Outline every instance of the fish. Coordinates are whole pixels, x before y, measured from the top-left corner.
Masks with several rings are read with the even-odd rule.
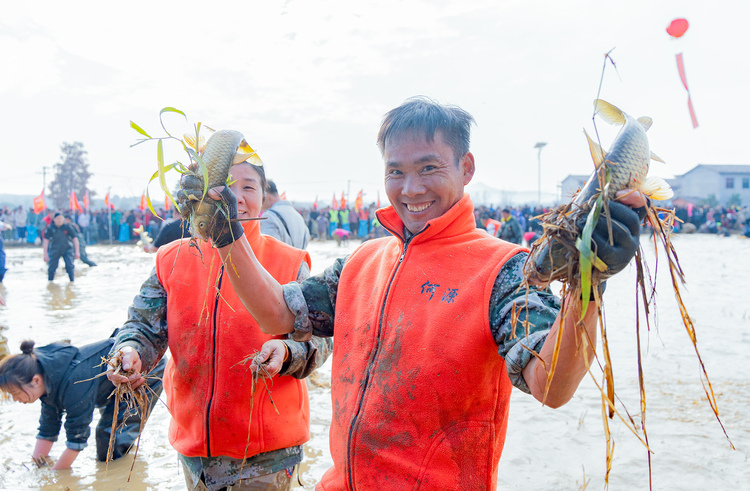
[[[591,155],[596,168],[574,200],[574,205],[582,206],[599,193],[599,174],[608,170],[610,174],[609,186],[605,189],[604,199],[613,199],[616,193],[625,189],[637,189],[654,200],[664,200],[673,197],[673,192],[668,183],[661,178],[648,175],[650,160],[665,162],[651,151],[646,133],[652,124],[652,118],[645,116],[635,119],[615,106],[598,98],[594,103],[596,114],[609,124],[622,126],[608,152],[604,152],[598,143],[592,140],[584,128],[584,133],[587,139]]]
[[[565,281],[578,272],[574,266],[578,262],[576,240],[581,232],[576,223],[587,216],[600,197],[604,200],[613,200],[617,192],[627,189],[638,190],[651,199],[656,201],[670,199],[674,192],[664,179],[648,175],[650,160],[665,162],[651,151],[646,133],[652,124],[652,119],[646,116],[634,118],[613,105],[601,99],[596,99],[594,103],[595,113],[609,124],[622,126],[607,152],[584,131],[595,168],[583,187],[568,204],[564,205],[541,217],[544,235],[534,243],[524,268],[529,282],[545,286],[556,280]],[[606,272],[606,265],[594,257],[594,266]]]
[[[217,202],[206,195],[207,189],[226,185],[231,167],[239,163],[246,162],[259,166],[263,165],[259,156],[249,145],[241,132],[234,130],[219,130],[212,133],[204,145],[202,137],[197,139],[191,135],[185,135],[184,142],[200,154],[203,168],[196,163],[191,165],[188,172],[181,177],[178,200],[182,217],[189,221],[191,234],[198,239],[208,240],[212,229],[219,224],[220,209]]]

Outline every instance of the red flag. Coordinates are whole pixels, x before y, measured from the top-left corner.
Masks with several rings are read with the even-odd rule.
[[[40,195],[33,199],[33,209],[34,213],[38,214],[42,211],[47,208],[43,190]]]
[[[170,209],[170,205],[171,205],[169,197],[165,195],[165,199],[164,203],[165,207],[165,211],[169,211]]]
[[[335,192],[332,199],[332,205],[331,205],[333,210],[337,210],[340,208],[336,199]]]
[[[341,199],[340,204],[341,209],[345,209],[346,207],[347,202],[345,197],[345,193],[342,191]]]
[[[354,206],[356,212],[360,212],[359,211],[363,206],[363,190],[360,190],[355,200]]]
[[[696,116],[694,111],[686,78],[684,66],[682,53],[679,53],[676,55],[678,70],[683,85],[688,93],[688,106],[692,122],[693,128],[697,128],[698,124]]]
[[[90,206],[90,201],[88,189],[87,191],[86,189],[83,200],[84,208],[84,209],[88,210]]]
[[[287,199],[286,196],[285,191],[281,193],[280,198],[281,200],[285,200]]]
[[[377,193],[377,208],[380,208],[381,206],[379,194],[379,190]]]
[[[109,197],[109,193],[107,193],[104,200],[105,206],[105,207],[113,209],[115,209],[115,207],[110,201]]]
[[[317,194],[315,200],[313,204],[313,209],[317,211],[318,207],[318,197]]]
[[[139,209],[142,211],[145,211],[146,207],[146,200],[145,193],[143,193],[141,197],[139,205]]]
[[[70,199],[70,209],[74,211],[82,212],[82,210],[78,202],[75,192],[71,190]]]

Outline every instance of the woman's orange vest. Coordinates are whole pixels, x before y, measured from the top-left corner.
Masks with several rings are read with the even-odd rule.
[[[156,264],[157,275],[167,294],[168,339],[171,356],[165,371],[164,386],[171,415],[169,441],[180,454],[191,457],[224,456],[243,459],[248,441],[247,456],[302,444],[309,439],[309,401],[305,383],[290,376],[276,377],[268,384],[280,415],[276,413],[263,383],[259,382],[252,400],[252,423],[248,425],[251,413],[252,379],[248,364],[238,364],[260,348],[265,341],[273,337],[261,332],[256,322],[241,303],[223,272],[221,258],[209,243],[201,242],[198,251],[184,239],[159,248]],[[310,263],[309,254],[270,237],[260,235],[258,221],[245,224],[245,235],[261,264],[282,284],[295,280],[302,262]]]
[[[471,200],[466,195],[440,218],[432,220],[404,246],[403,225],[392,206],[377,212],[379,220],[395,237],[367,241],[347,259],[339,281],[336,303],[332,381],[333,417],[330,431],[331,453],[335,465],[324,474],[318,490],[495,489],[497,468],[505,436],[511,385],[489,325],[489,303],[493,285],[502,265],[522,248],[488,236],[484,231],[476,229]]]

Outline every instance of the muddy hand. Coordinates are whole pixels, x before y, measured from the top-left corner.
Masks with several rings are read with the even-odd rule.
[[[141,385],[145,380],[141,374],[142,369],[142,365],[140,357],[137,351],[131,347],[125,347],[120,350],[121,356],[121,365],[118,367],[108,363],[107,374],[107,378],[116,386],[126,383],[130,383],[131,388],[135,388]],[[133,373],[127,377],[126,373],[132,370]]]
[[[238,239],[244,234],[244,230],[240,222],[236,221],[238,217],[237,200],[236,196],[228,186],[211,188],[208,193],[209,197],[217,201],[221,201],[225,203],[227,210],[228,225],[226,224],[214,228],[210,233],[214,247],[221,248],[231,244]]]
[[[288,350],[284,342],[276,339],[265,342],[260,352],[253,360],[251,364],[251,370],[258,371],[259,363],[263,365],[264,370],[259,371],[260,374],[267,374],[274,377],[281,369],[283,364],[287,357]]]

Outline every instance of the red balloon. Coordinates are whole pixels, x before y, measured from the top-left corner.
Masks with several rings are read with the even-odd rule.
[[[688,28],[689,24],[687,20],[682,18],[679,18],[672,21],[666,30],[669,35],[675,38],[678,38],[684,35]]]

